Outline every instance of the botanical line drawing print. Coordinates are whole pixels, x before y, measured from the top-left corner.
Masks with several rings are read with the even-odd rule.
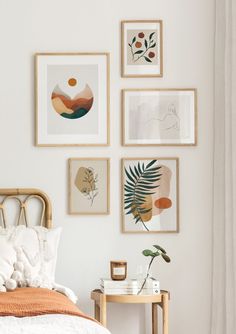
[[[156,32],[155,31],[151,33],[150,33],[148,38],[145,38],[145,36],[144,32],[140,32],[136,35],[135,35],[130,43],[128,43],[132,55],[132,59],[134,63],[138,62],[140,58],[146,59],[144,60],[148,63],[152,63],[152,59],[155,57],[157,58],[156,52],[149,50],[155,48],[157,44],[157,41],[155,36]]]
[[[164,114],[162,118],[153,117],[148,120],[147,120],[145,125],[148,125],[148,123],[155,121],[161,122],[163,125],[163,129],[167,131],[172,129],[178,131],[180,131],[180,118],[176,110],[174,103],[172,103],[168,105],[168,110],[167,108],[166,114]]]
[[[90,201],[90,205],[92,208],[94,201],[95,198],[99,193],[97,184],[98,182],[98,175],[91,166],[87,168],[85,167],[80,167],[77,172],[75,180],[75,185],[80,192]]]

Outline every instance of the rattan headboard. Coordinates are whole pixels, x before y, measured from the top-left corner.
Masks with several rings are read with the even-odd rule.
[[[38,189],[31,189],[25,188],[16,189],[10,188],[8,189],[0,189],[0,196],[3,198],[0,202],[0,224],[5,228],[8,226],[7,217],[5,210],[6,203],[11,199],[16,201],[19,207],[19,215],[18,213],[15,225],[17,225],[23,222],[26,226],[30,225],[28,220],[27,209],[27,205],[31,199],[38,199],[42,204],[42,208],[41,212],[40,221],[41,226],[48,228],[52,228],[52,211],[50,199],[48,197],[45,193]]]

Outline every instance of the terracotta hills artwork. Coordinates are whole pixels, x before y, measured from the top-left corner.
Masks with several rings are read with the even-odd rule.
[[[92,107],[94,99],[93,93],[90,87],[86,84],[85,88],[80,92],[73,98],[72,98],[60,89],[59,84],[58,86],[57,84],[52,93],[51,98],[52,103],[53,107],[58,114],[65,118],[70,119],[76,119],[80,118],[84,116],[89,112]]]

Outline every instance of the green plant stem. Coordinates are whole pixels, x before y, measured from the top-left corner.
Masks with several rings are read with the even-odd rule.
[[[155,257],[152,257],[152,258],[149,264],[146,276],[142,285],[140,289],[137,294],[139,295],[142,291],[144,287],[149,276],[149,272],[153,261]]]
[[[139,56],[135,61],[135,62],[139,60],[140,58],[144,56],[151,47],[151,46],[149,41],[149,44],[145,51],[144,52],[144,53]]]

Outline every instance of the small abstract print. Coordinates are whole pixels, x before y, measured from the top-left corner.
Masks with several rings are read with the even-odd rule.
[[[136,158],[134,159],[123,159],[122,167],[123,181],[123,211],[122,216],[124,232],[178,232],[178,158],[166,158],[140,159]]]
[[[138,30],[130,30],[127,32],[128,38],[128,42],[129,52],[127,52],[127,63],[130,65],[140,64],[149,65],[154,64],[158,64],[158,59],[159,57],[158,52],[158,48],[157,35],[156,31],[148,30],[142,30],[141,32]]]
[[[109,159],[105,158],[70,158],[69,161],[69,214],[109,214]]]
[[[128,146],[137,145],[196,145],[196,89],[160,89],[140,90],[130,89],[122,91],[123,109],[123,144]]]
[[[122,21],[122,76],[127,77],[135,77],[162,76],[162,21],[158,20],[156,21]]]
[[[36,126],[37,132],[37,145],[41,146],[68,145],[72,146],[77,145],[108,145],[109,126],[108,122],[109,108],[109,55],[105,53],[90,53],[86,54],[36,54],[36,74],[37,122]]]

